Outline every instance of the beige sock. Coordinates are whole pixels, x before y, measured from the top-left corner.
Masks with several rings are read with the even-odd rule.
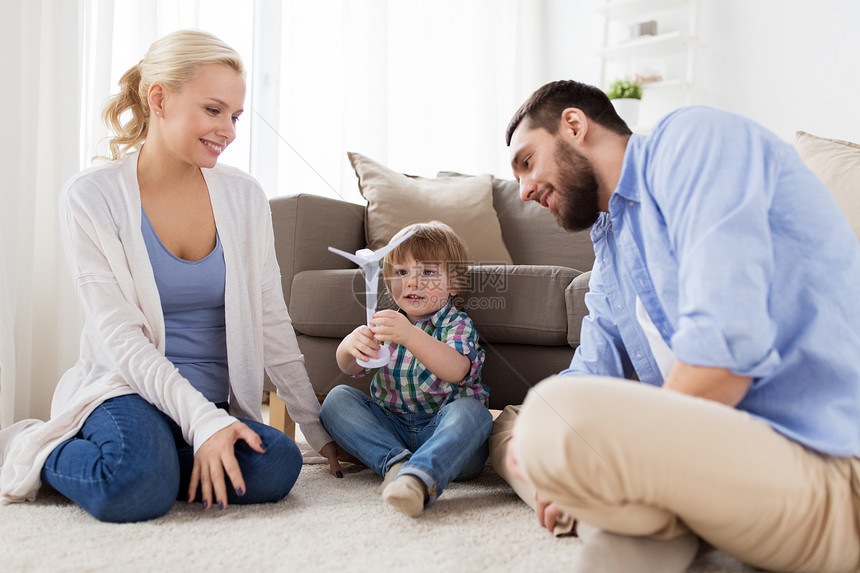
[[[579,521],[577,525],[577,532],[582,542],[573,569],[574,573],[592,573],[598,571],[602,573],[684,573],[695,558],[699,544],[698,539],[692,532],[670,540],[659,540],[643,537],[633,537],[606,532]]]
[[[423,482],[418,478],[412,475],[407,474],[395,479],[384,491],[382,495],[384,501],[400,510],[411,517],[417,517],[423,510],[425,500],[427,496],[427,491]]]
[[[401,461],[393,464],[386,473],[384,477],[383,481],[376,491],[380,496],[389,485],[395,480],[400,470],[403,466],[405,462]]]

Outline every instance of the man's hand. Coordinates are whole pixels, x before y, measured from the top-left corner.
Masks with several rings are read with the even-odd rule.
[[[514,477],[523,482],[527,483],[531,483],[525,476],[519,466],[514,446],[514,436],[512,432],[511,438],[508,443],[505,460],[506,467]]]
[[[227,507],[227,495],[224,474],[228,476],[237,494],[241,497],[246,492],[242,474],[235,456],[234,446],[237,441],[243,440],[255,451],[261,454],[265,453],[260,436],[243,423],[238,421],[217,432],[207,439],[194,455],[192,472],[188,492],[188,503],[192,502],[196,496],[198,483],[201,487],[203,504],[206,511],[212,504],[213,493],[221,510]]]
[[[749,389],[752,378],[738,375],[724,368],[697,366],[690,365],[676,360],[673,364],[668,376],[663,385],[663,389],[672,390],[693,396],[709,399],[734,407],[743,399]]]
[[[552,533],[558,519],[564,515],[564,511],[559,508],[556,504],[540,496],[540,494],[536,492],[535,497],[537,514],[540,525],[544,527]]]
[[[544,498],[536,491],[535,496],[536,503],[535,508],[538,518],[539,524],[551,532],[553,532],[556,522],[566,513],[554,503]],[[531,483],[519,466],[515,451],[514,444],[515,441],[513,433],[508,443],[505,459],[506,467],[515,478],[526,483]]]

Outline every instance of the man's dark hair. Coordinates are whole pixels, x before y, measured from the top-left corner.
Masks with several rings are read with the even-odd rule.
[[[632,132],[625,122],[619,117],[610,101],[604,92],[593,86],[571,80],[561,80],[546,84],[533,93],[521,106],[508,125],[506,133],[506,142],[509,147],[514,132],[524,119],[529,119],[529,128],[542,128],[554,135],[557,131],[563,110],[572,107],[581,109],[590,120],[620,135],[628,135]]]

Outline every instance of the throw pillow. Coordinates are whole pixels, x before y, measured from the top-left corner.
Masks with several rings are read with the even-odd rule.
[[[839,203],[856,235],[860,240],[860,145],[845,141],[821,138],[799,130],[795,137],[795,147],[806,164],[822,181]]]
[[[493,189],[493,205],[501,225],[503,238],[514,263],[518,265],[552,265],[566,267],[584,272],[592,268],[594,260],[594,253],[589,230],[572,233],[563,229],[548,210],[533,202],[525,202],[520,199],[519,186],[516,181],[494,178],[492,183]],[[443,171],[436,174],[440,177],[460,177],[467,178],[471,176],[453,172]]]
[[[358,153],[349,152],[348,157],[358,177],[360,192],[367,201],[365,229],[368,248],[375,250],[384,246],[396,232],[409,224],[437,220],[450,225],[467,246],[472,264],[511,264],[512,260],[503,240],[499,220],[493,207],[492,176],[486,175],[470,178],[425,178],[402,174]]]

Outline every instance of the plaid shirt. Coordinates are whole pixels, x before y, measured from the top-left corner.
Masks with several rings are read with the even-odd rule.
[[[485,358],[485,352],[478,343],[478,335],[471,320],[465,313],[459,312],[449,303],[431,316],[414,323],[418,328],[455,349],[471,361],[471,369],[462,380],[451,383],[439,379],[418,361],[407,348],[390,342],[392,356],[389,364],[378,370],[371,383],[371,396],[390,411],[398,413],[433,413],[449,402],[462,397],[474,398],[488,405],[489,389],[481,383],[481,371]]]

